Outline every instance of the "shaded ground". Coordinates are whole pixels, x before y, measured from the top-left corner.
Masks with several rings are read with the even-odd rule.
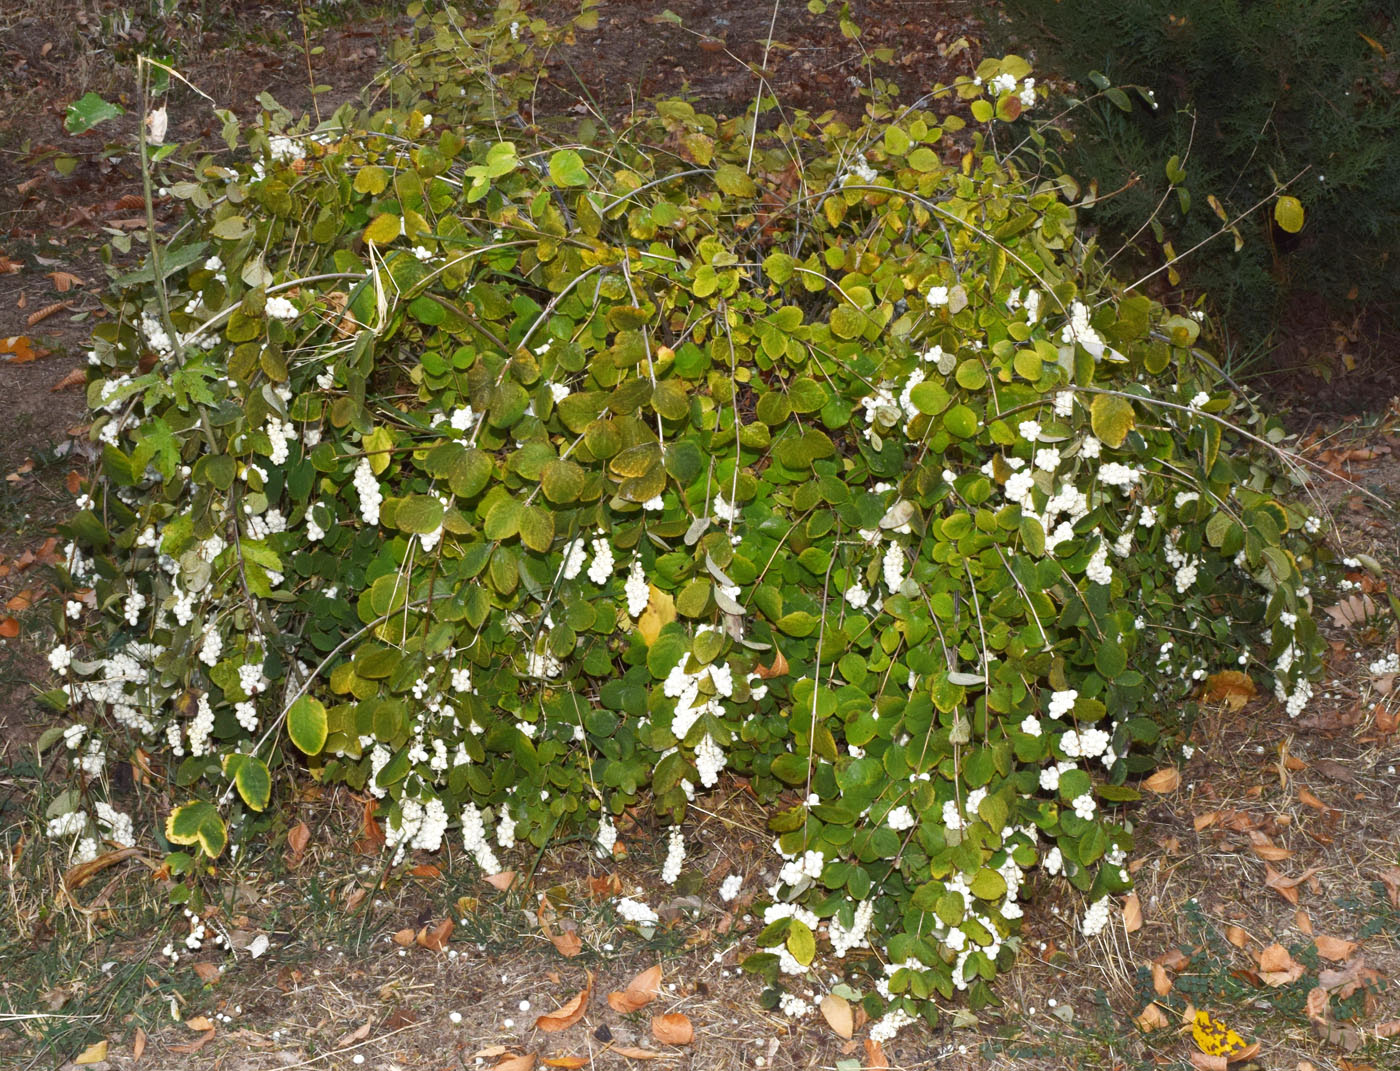
[[[1190,1042],[1177,1029],[1188,1004],[1212,1010],[1261,1047],[1264,1067],[1350,1071],[1395,1066],[1395,1049],[1378,1032],[1400,1016],[1389,982],[1400,970],[1397,699],[1369,665],[1396,645],[1382,582],[1357,568],[1348,577],[1372,609],[1328,615],[1334,669],[1310,713],[1293,723],[1266,699],[1203,720],[1181,784],[1137,810],[1139,929],[1121,925],[1088,942],[1072,926],[1083,906],[1046,889],[1027,914],[1021,967],[997,984],[1003,1005],[974,1015],[950,1005],[938,1030],[910,1029],[878,1053],[840,1037],[816,1012],[797,1022],[763,1008],[762,985],[737,970],[756,928],[745,901],[768,883],[765,822],[735,782],[725,782],[687,828],[691,865],[674,890],[659,883],[661,841],[643,816],[620,832],[624,855],[603,861],[575,843],[511,860],[523,876],[510,890],[492,887],[452,849],[388,875],[360,801],[341,788],[323,799],[315,786],[255,837],[272,848],[250,860],[228,860],[210,877],[204,946],[186,947],[191,922],[166,902],[169,881],[156,858],[128,857],[64,891],[63,860],[43,854],[36,815],[66,780],[61,750],[41,769],[28,745],[52,719],[28,698],[45,668],[45,570],[52,524],[68,509],[70,474],[84,471],[81,392],[50,389],[81,362],[105,277],[97,250],[140,215],[128,120],[81,140],[62,134],[61,106],[87,90],[120,91],[122,38],[108,21],[119,5],[64,1],[0,18],[0,50],[9,72],[0,103],[0,191],[21,191],[0,209],[0,251],[19,268],[0,277],[0,337],[21,334],[51,354],[24,363],[0,359],[0,396],[9,425],[0,445],[0,605],[21,631],[0,649],[0,1066],[57,1067],[99,1041],[109,1045],[97,1068],[478,1068],[530,1053],[551,1066],[641,1067],[625,1050],[646,1050],[665,1068],[924,1068],[1189,1067]],[[685,28],[660,20],[663,3],[605,4],[597,33],[583,36],[550,67],[537,107],[625,112],[640,95],[683,90],[732,115],[751,101],[774,8],[722,1],[672,4]],[[858,45],[800,4],[780,4],[766,70],[783,101],[813,109],[851,107],[860,49],[895,48],[884,70],[910,94],[968,71],[978,57],[969,2],[852,4],[865,33]],[[309,104],[296,17],[263,5],[233,5],[228,21],[180,35],[153,24],[130,32],[178,36],[202,89],[247,117],[264,88],[292,108]],[[1319,479],[1350,548],[1373,555],[1393,582],[1400,564],[1392,503],[1400,491],[1393,422],[1309,430],[1309,455],[1380,498]],[[322,102],[355,92],[377,68],[395,20],[367,17],[313,31],[315,79],[335,86]],[[118,767],[112,789],[125,808],[156,822],[166,802],[136,769]],[[609,1008],[606,995],[658,962],[664,971],[657,998],[632,1013]],[[649,933],[622,925],[607,901],[620,887],[661,909],[664,923]],[[690,1045],[667,1045],[652,1036],[652,1015],[684,1013],[696,1030]],[[556,1033],[535,1025],[590,984],[584,1017]],[[1307,997],[1323,981],[1334,994],[1327,1016],[1309,1019]],[[727,873],[743,873],[746,894],[726,905],[716,890]],[[59,300],[73,303],[29,326],[28,317]],[[78,160],[66,178],[54,170],[64,155]],[[60,293],[55,271],[81,279]],[[172,136],[212,135],[190,126]]]

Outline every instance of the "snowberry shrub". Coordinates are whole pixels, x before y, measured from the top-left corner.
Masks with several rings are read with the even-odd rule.
[[[176,802],[164,831],[184,869],[227,850],[298,772],[374,795],[394,860],[456,834],[488,872],[510,846],[581,826],[612,847],[612,817],[638,802],[679,826],[690,802],[730,770],[772,804],[778,868],[752,969],[795,981],[828,954],[875,975],[869,1006],[887,1036],[937,994],[984,986],[1013,960],[1026,875],[1039,865],[1087,894],[1086,930],[1105,925],[1132,840],[1114,805],[1135,797],[1129,778],[1154,766],[1208,673],[1258,669],[1293,708],[1305,703],[1318,646],[1300,570],[1311,553],[1287,471],[1265,445],[1282,433],[1225,390],[1192,349],[1199,327],[1102,275],[1058,179],[1016,172],[991,145],[1037,97],[1021,59],[992,60],[946,96],[970,102],[974,122],[871,95],[857,124],[796,113],[757,136],[753,116],[720,121],[672,99],[620,129],[561,144],[540,128],[501,122],[515,106],[485,63],[532,56],[552,32],[502,11],[488,27],[437,15],[394,88],[404,106],[246,135],[251,164],[203,160],[169,190],[189,205],[189,222],[158,264],[118,282],[112,323],[98,329],[89,391],[104,468],[72,522],[65,583],[97,607],[62,623],[63,701],[97,715],[90,739],[143,758]],[[665,878],[684,869],[685,843],[671,836]],[[626,918],[655,919],[644,903],[624,901]]]

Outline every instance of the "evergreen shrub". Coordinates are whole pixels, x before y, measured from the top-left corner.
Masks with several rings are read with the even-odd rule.
[[[1228,219],[1235,230],[1207,244],[1175,267],[1193,293],[1206,292],[1243,348],[1263,345],[1297,314],[1300,301],[1341,314],[1364,307],[1392,321],[1400,310],[1391,280],[1400,248],[1400,175],[1392,163],[1400,151],[1400,28],[1393,3],[1382,0],[1274,0],[1268,3],[1212,0],[1163,0],[1126,4],[1100,0],[1008,0],[1004,10],[1015,37],[1035,42],[1039,61],[1097,96],[1092,106],[1075,112],[1076,139],[1062,150],[1067,170],[1103,197],[1084,218],[1104,230],[1104,245],[1133,241],[1148,269],[1207,240]],[[1142,86],[1153,98],[1119,91],[1097,94],[1108,86]]]
[[[1111,896],[1128,888],[1132,779],[1164,762],[1209,673],[1258,671],[1299,708],[1319,658],[1303,574],[1314,562],[1310,520],[1274,450],[1282,430],[1225,389],[1193,349],[1199,328],[1100,272],[1059,179],[1021,172],[987,137],[1040,97],[1021,58],[990,60],[951,93],[975,118],[869,96],[859,121],[791,113],[757,136],[754,114],[723,121],[668,99],[616,130],[579,123],[570,135],[515,120],[528,77],[557,32],[506,7],[478,26],[447,8],[423,15],[378,111],[346,107],[316,130],[270,107],[257,129],[225,131],[247,159],[162,161],[188,220],[152,265],[115,280],[88,387],[104,462],[73,520],[63,580],[76,607],[50,660],[65,682],[50,698],[87,719],[62,733],[91,781],[50,816],[85,852],[113,833],[97,791],[106,754],[134,757],[172,797],[164,835],[181,896],[195,897],[213,860],[277,826],[277,802],[298,775],[371,794],[394,861],[454,839],[488,872],[512,846],[582,829],[608,854],[622,809],[638,805],[679,829],[691,801],[731,770],[769,805],[779,867],[751,969],[791,981],[832,955],[874,976],[867,1000],[886,1035],[960,988],[985,1001],[988,982],[1014,961],[1024,882],[1037,866],[1083,890],[1088,931],[1107,923]],[[684,841],[673,835],[665,879],[683,869]],[[625,900],[623,918],[655,920],[644,903]]]

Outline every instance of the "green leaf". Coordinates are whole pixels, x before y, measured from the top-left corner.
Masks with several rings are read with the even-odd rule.
[[[1274,207],[1274,220],[1281,229],[1290,234],[1298,233],[1304,225],[1304,209],[1301,203],[1296,197],[1285,195],[1278,198]]]
[[[211,236],[225,240],[237,240],[243,238],[252,233],[245,216],[235,214],[224,218],[212,226],[209,230]]]
[[[976,435],[978,427],[978,419],[975,412],[969,407],[960,403],[948,410],[943,419],[943,424],[947,431],[956,436],[964,439],[971,438]]]
[[[556,459],[546,463],[541,473],[541,487],[546,498],[551,502],[558,504],[568,504],[577,501],[583,490],[585,482],[584,470],[575,462],[565,459]]]
[[[402,531],[423,535],[435,532],[442,526],[445,510],[443,505],[435,496],[423,494],[415,494],[402,499],[397,505],[394,515],[395,524]]]
[[[1108,446],[1114,448],[1120,447],[1128,434],[1135,426],[1135,414],[1132,404],[1127,399],[1117,395],[1101,394],[1096,396],[1090,406],[1091,424],[1094,435]]]
[[[553,153],[549,160],[548,168],[551,180],[557,185],[563,187],[574,187],[586,185],[589,181],[589,177],[580,154],[572,149],[560,149]]]
[[[521,503],[516,499],[507,497],[497,500],[486,513],[483,530],[487,540],[501,541],[517,534],[520,525]]]
[[[989,868],[983,868],[978,870],[969,886],[972,893],[980,899],[988,901],[994,901],[1005,895],[1007,887],[1005,880],[998,872]]]
[[[222,852],[227,842],[227,834],[225,826],[215,807],[207,801],[196,801],[179,806],[168,816],[165,829],[166,839],[175,844],[188,845],[198,844],[209,858],[217,858]]]
[[[691,580],[678,594],[675,601],[677,614],[692,618],[701,616],[708,608],[711,591],[711,583],[709,579],[702,577]]]
[[[293,744],[304,754],[311,756],[319,754],[324,746],[328,733],[327,711],[320,701],[312,697],[303,695],[294,702],[287,712],[287,722],[289,735]]]
[[[540,553],[546,553],[551,549],[555,535],[555,519],[553,511],[538,506],[524,506],[519,515],[519,532],[522,543],[530,549]]]
[[[124,109],[114,103],[108,102],[96,93],[91,91],[69,105],[65,112],[64,127],[67,133],[71,135],[81,134],[102,122],[125,114]]]
[[[748,175],[738,166],[731,164],[724,164],[715,170],[714,179],[719,189],[727,195],[748,197],[753,195],[756,191],[756,187]]]
[[[243,761],[237,765],[234,782],[238,792],[246,804],[255,811],[264,811],[269,803],[271,790],[271,781],[270,772],[265,762],[256,756],[240,756]]]

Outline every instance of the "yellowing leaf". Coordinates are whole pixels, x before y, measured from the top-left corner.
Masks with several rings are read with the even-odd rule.
[[[1304,222],[1304,210],[1302,204],[1296,197],[1285,195],[1279,197],[1274,206],[1274,220],[1281,229],[1288,233],[1293,234],[1298,232],[1302,229]]]
[[[1252,679],[1245,673],[1232,670],[1227,670],[1213,674],[1206,679],[1203,696],[1207,701],[1223,703],[1230,711],[1237,711],[1256,695],[1257,689]]]
[[[661,629],[676,618],[675,601],[670,594],[661,590],[654,585],[650,585],[647,607],[640,616],[638,622],[638,631],[645,643],[650,646],[654,643]]]
[[[104,1039],[93,1044],[84,1049],[73,1061],[76,1065],[85,1065],[94,1064],[105,1060],[109,1043]]]
[[[1101,394],[1096,396],[1090,406],[1091,426],[1095,436],[1105,444],[1113,448],[1120,447],[1128,434],[1135,426],[1135,412],[1130,401],[1117,395]]]
[[[391,213],[385,213],[377,216],[366,228],[364,232],[364,239],[368,242],[378,245],[387,245],[400,236],[404,230],[403,223],[399,216]]]

